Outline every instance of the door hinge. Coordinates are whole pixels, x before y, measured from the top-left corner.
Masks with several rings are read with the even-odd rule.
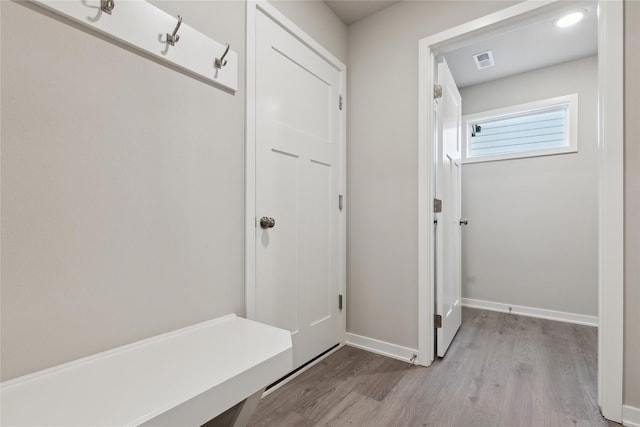
[[[340,294],[338,296],[338,306],[339,310],[342,310],[343,306],[343,296],[344,295]]]
[[[442,98],[443,94],[443,89],[442,85],[434,85],[434,99],[437,99]]]
[[[442,328],[442,316],[437,314],[435,315],[434,316],[434,328]]]
[[[338,198],[338,203],[339,211],[342,211],[343,209],[343,195],[340,194]]]
[[[433,209],[434,213],[441,213],[442,211],[442,200],[440,199],[435,198],[434,201]]]
[[[339,110],[341,111],[343,108],[343,96],[341,95],[339,95]]]

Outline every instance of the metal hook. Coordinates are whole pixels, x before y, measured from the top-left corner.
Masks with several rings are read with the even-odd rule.
[[[115,0],[101,0],[100,3],[100,10],[110,15],[112,14],[112,10],[114,9],[115,5]]]
[[[228,54],[230,47],[231,46],[227,43],[226,49],[221,57],[215,59],[215,66],[217,69],[221,69],[223,67],[227,64],[227,60],[224,59],[227,54]]]
[[[167,36],[167,43],[173,46],[179,41],[180,37],[177,33],[181,25],[182,21],[182,17],[178,14],[178,22],[172,34],[167,33],[166,38]]]

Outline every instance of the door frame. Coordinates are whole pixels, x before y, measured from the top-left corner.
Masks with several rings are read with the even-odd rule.
[[[246,108],[245,127],[245,294],[246,318],[256,321],[256,249],[255,230],[257,226],[256,197],[256,68],[255,62],[256,48],[255,42],[256,28],[256,14],[262,12],[281,26],[334,67],[340,74],[339,92],[344,100],[346,92],[346,66],[310,36],[265,0],[252,0],[246,2],[246,61],[245,104]],[[344,345],[346,332],[346,223],[347,207],[345,202],[339,216],[339,246],[340,250],[338,271],[339,279],[338,289],[343,298],[343,307],[340,313],[340,345]],[[339,166],[340,172],[339,192],[346,201],[346,110],[344,106],[338,115],[340,155]],[[336,210],[338,205],[338,200],[336,200]]]
[[[623,365],[624,284],[623,275],[624,233],[623,222],[624,202],[623,187],[623,102],[624,98],[623,77],[623,1],[598,0],[598,98],[599,196],[598,281],[599,303],[598,366],[598,403],[604,416],[608,419],[618,422],[622,421]],[[433,213],[433,179],[432,174],[434,134],[432,91],[435,53],[439,45],[465,39],[473,32],[501,23],[557,2],[558,0],[533,1],[529,0],[425,38],[419,40],[418,62],[419,66],[418,145],[418,342],[418,363],[428,367],[435,359],[434,350],[433,305],[435,293],[433,251],[434,236],[432,223]]]

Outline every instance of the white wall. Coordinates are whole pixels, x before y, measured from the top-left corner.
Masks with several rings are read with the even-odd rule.
[[[476,113],[576,93],[578,97],[578,153],[500,161],[466,164],[462,167],[462,216],[469,219],[469,225],[463,229],[462,297],[591,316],[598,315],[598,204],[597,101],[597,56],[586,58],[461,89],[463,115]]]
[[[239,57],[239,89],[236,95],[221,91],[42,12],[37,6],[1,1],[1,167],[2,287],[1,292],[2,376],[4,380],[231,312],[244,314],[244,89],[245,3],[236,1],[159,1],[154,4],[173,15],[181,14],[187,24],[219,41],[229,42]],[[315,37],[336,55],[346,55],[346,30],[336,33],[336,16],[321,2],[291,18],[304,29],[312,27]]]
[[[418,263],[417,254],[418,208],[417,204],[418,56],[418,40],[425,37],[509,6],[509,2],[470,1],[464,2],[434,1],[407,1],[398,3],[349,26],[348,91],[346,102],[348,110],[348,179],[347,330],[352,333],[412,348],[418,348],[417,325]]]

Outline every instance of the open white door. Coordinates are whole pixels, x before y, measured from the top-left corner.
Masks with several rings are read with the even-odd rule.
[[[255,231],[256,263],[255,320],[292,331],[294,370],[341,341],[341,319],[339,306],[340,236],[340,210],[338,200],[341,176],[339,98],[340,72],[316,52],[259,10],[256,14],[256,112],[256,224]]]
[[[437,336],[436,347],[438,356],[444,356],[461,324],[461,151],[461,97],[445,60],[438,64],[437,77],[438,84],[442,89],[441,97],[436,97],[437,109],[437,139],[436,166],[436,198],[441,200],[441,212],[436,214],[436,316]]]

